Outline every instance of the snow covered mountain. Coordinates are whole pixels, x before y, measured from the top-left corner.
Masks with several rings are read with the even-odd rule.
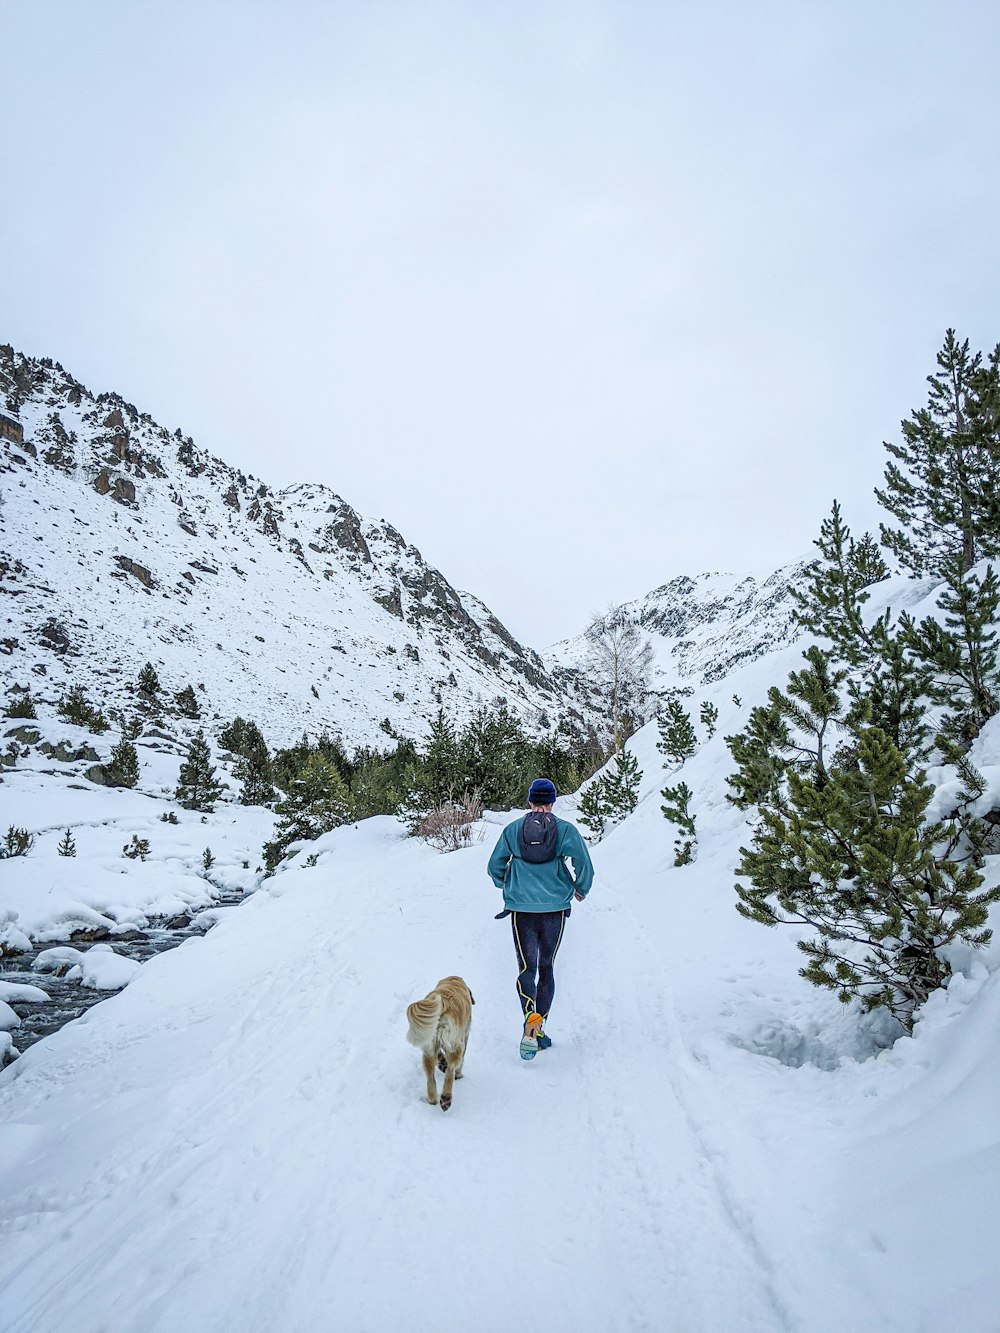
[[[654,647],[654,691],[709,685],[722,680],[740,666],[750,663],[795,641],[801,632],[792,617],[793,605],[789,590],[802,568],[803,561],[788,565],[763,578],[716,573],[677,577],[639,599],[623,604],[617,612],[622,619],[640,625]],[[589,649],[584,634],[554,644],[543,656],[550,669],[583,669]]]
[[[481,601],[457,590],[387,522],[360,517],[341,497],[322,485],[297,485],[278,491],[215,458],[177,430],[171,433],[115,393],[93,394],[55,362],[30,358],[3,345],[0,358],[0,684],[29,686],[44,699],[57,700],[68,682],[81,683],[100,704],[116,704],[145,661],[152,660],[166,689],[175,692],[192,683],[205,716],[227,719],[238,713],[264,723],[272,744],[330,727],[354,744],[385,742],[388,729],[415,736],[441,703],[460,721],[480,704],[503,697],[533,731],[579,710],[574,680],[519,644]]]

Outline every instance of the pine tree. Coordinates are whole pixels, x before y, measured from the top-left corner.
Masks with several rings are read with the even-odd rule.
[[[436,805],[453,793],[461,790],[470,784],[459,748],[459,741],[455,730],[440,708],[431,723],[428,741],[420,756],[421,787],[425,797],[431,805]],[[484,735],[478,745],[480,751],[490,744],[490,739]],[[483,733],[489,725],[482,715],[478,724]],[[480,757],[478,753],[473,756],[473,765]],[[476,735],[473,744],[479,741]]]
[[[674,865],[678,867],[689,864],[695,860],[697,846],[695,817],[690,813],[689,804],[693,793],[686,783],[682,782],[676,787],[665,786],[661,792],[665,802],[661,807],[664,816],[678,827],[678,834],[674,843],[675,858]]]
[[[108,763],[104,765],[105,780],[110,787],[135,788],[139,774],[139,762],[136,747],[131,741],[123,739],[113,749]]]
[[[887,575],[888,571],[868,533],[861,548],[852,539],[849,528],[842,521],[839,503],[834,501],[831,516],[822,523],[819,537],[815,543],[821,554],[805,568],[801,587],[791,587],[791,595],[796,605],[795,618],[805,628],[829,641],[836,660],[856,666],[866,661],[876,649],[869,629],[862,615],[862,607],[870,598],[867,588]],[[888,622],[887,612],[880,623],[884,629]]]
[[[828,756],[828,740],[832,725],[841,719],[844,709],[841,691],[848,674],[846,670],[835,668],[830,655],[813,644],[804,653],[806,668],[790,674],[784,693],[773,686],[768,693],[769,703],[781,718],[794,729],[790,736],[789,749],[795,768],[814,770],[816,780],[821,783],[825,779]]]
[[[22,719],[35,719],[37,715],[34,702],[29,690],[12,687],[4,712],[5,718]]]
[[[1000,887],[982,891],[983,877],[970,862],[976,855],[968,833],[976,824],[968,815],[949,830],[941,823],[925,823],[934,790],[922,771],[908,772],[904,757],[882,730],[869,727],[857,736],[856,763],[848,768],[830,767],[822,784],[813,773],[788,772],[786,797],[781,806],[763,806],[750,849],[742,849],[739,871],[751,884],[736,886],[740,914],[768,926],[795,921],[814,928],[816,937],[798,942],[808,961],[800,973],[813,984],[833,989],[844,1003],[856,997],[867,1008],[886,1007],[909,1032],[916,1009],[951,973],[940,949],[957,939],[979,948],[991,938],[985,926],[989,904],[1000,899]]]
[[[186,758],[180,769],[178,785],[175,790],[175,798],[183,808],[207,812],[211,812],[222,793],[222,787],[215,778],[216,768],[211,762],[211,755],[203,730],[199,727],[189,745]]]
[[[476,792],[485,807],[492,809],[505,809],[523,801],[531,776],[526,770],[530,761],[531,747],[521,725],[504,700],[500,700],[495,707],[478,709],[458,739],[459,779],[455,786],[456,793]]]
[[[691,719],[676,697],[669,699],[664,710],[658,717],[659,740],[657,744],[658,750],[679,765],[694,754],[697,748],[697,739]]]
[[[863,726],[874,726],[885,732],[911,765],[917,767],[928,761],[934,737],[927,716],[934,686],[932,670],[908,649],[903,635],[890,633],[887,626],[878,621],[871,631],[871,643],[874,650],[868,659],[864,671],[848,678],[847,690],[852,702],[845,723],[851,733]]]
[[[57,847],[58,854],[63,857],[76,857],[76,846],[75,841],[72,836],[71,830],[67,828],[62,839],[59,843]]]
[[[249,806],[268,806],[274,801],[276,794],[272,781],[272,769],[270,757],[265,743],[261,742],[260,747],[252,748],[238,759],[234,769],[235,776],[241,781],[241,787],[239,800],[241,804]]]
[[[109,729],[110,723],[101,711],[90,704],[81,686],[73,685],[59,701],[58,712],[63,719],[75,725],[86,727],[97,735]]]
[[[580,795],[578,803],[579,822],[585,827],[593,840],[599,841],[605,832],[611,813],[607,798],[606,786],[603,777],[591,781]]]
[[[708,740],[712,739],[717,729],[719,715],[718,708],[709,701],[703,701],[700,710],[700,720],[706,731]]]
[[[982,557],[1000,555],[1000,417],[996,414],[1000,361],[996,351],[984,367],[980,353],[971,354],[968,339],[960,343],[950,328],[937,358],[938,373],[928,377],[929,390],[927,406],[912,413],[910,419],[901,423],[903,443],[885,443],[891,458],[885,470],[885,489],[876,491],[877,500],[902,524],[897,528],[882,526],[882,541],[904,567],[919,575],[942,570],[948,560],[957,560],[963,575]]]
[[[250,728],[256,729],[253,723],[249,723],[240,716],[236,716],[218,735],[218,743],[221,749],[240,755],[245,753]]]
[[[200,708],[193,687],[189,684],[174,695],[176,706],[182,715],[191,719],[198,719],[200,715]]]
[[[1000,582],[990,564],[981,578],[973,572],[963,572],[960,559],[947,560],[943,570],[946,588],[938,597],[944,623],[931,616],[917,625],[907,616],[901,617],[901,632],[907,647],[932,669],[936,677],[928,689],[933,700],[949,709],[942,726],[944,736],[968,746],[986,722],[1000,710],[1000,679],[998,673],[997,611],[1000,606]]]
[[[122,740],[135,741],[141,734],[143,726],[142,720],[137,716],[128,717],[123,712],[112,710],[120,729]]]
[[[792,742],[787,723],[774,705],[761,705],[754,708],[743,732],[724,738],[737,765],[737,771],[726,779],[731,790],[727,795],[727,801],[744,810],[768,800],[776,799],[788,764],[787,756]]]
[[[922,763],[928,756],[927,698],[930,687],[930,673],[906,647],[905,638],[891,629],[889,611],[868,623],[861,610],[870,596],[866,589],[888,573],[869,535],[857,545],[841,519],[839,506],[835,501],[831,517],[824,521],[816,544],[821,555],[807,568],[802,586],[791,591],[797,604],[796,617],[803,626],[829,641],[828,660],[852,669],[846,677],[846,689],[852,701],[849,726],[871,725],[883,728],[908,759]]]
[[[210,849],[207,846],[202,855],[202,868],[206,873],[211,869],[215,862],[215,858]]]
[[[151,662],[147,661],[139,673],[137,680],[137,689],[149,702],[155,699],[161,688],[157,673]]]
[[[642,774],[635,756],[623,748],[616,753],[612,766],[604,776],[604,795],[609,817],[618,822],[633,812],[637,806]]]
[[[352,819],[352,810],[349,791],[336,765],[319,754],[313,754],[306,761],[289,790],[275,806],[275,812],[279,817],[274,840],[264,846],[264,859],[268,871],[274,871],[291,843],[312,840]]]
[[[871,533],[865,532],[858,542],[852,542],[848,554],[848,567],[857,587],[863,589],[881,582],[888,578],[892,572],[882,556],[881,550]]]
[[[27,855],[34,844],[35,838],[27,829],[10,825],[0,845],[0,859],[8,859]]]

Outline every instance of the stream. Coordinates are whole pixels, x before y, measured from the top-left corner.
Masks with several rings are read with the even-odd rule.
[[[39,944],[31,951],[0,959],[0,980],[39,987],[50,995],[47,1001],[7,1000],[21,1019],[21,1024],[11,1033],[15,1045],[22,1054],[31,1046],[80,1016],[95,1005],[115,995],[119,991],[92,989],[49,972],[33,971],[34,960],[46,950],[64,945],[86,950],[94,942],[109,943],[117,953],[141,963],[158,954],[175,948],[188,938],[205,935],[206,931],[188,921],[186,925],[173,927],[160,923],[118,934],[109,934],[100,940],[86,939],[51,940]],[[223,890],[211,908],[233,906],[243,899],[243,891]]]

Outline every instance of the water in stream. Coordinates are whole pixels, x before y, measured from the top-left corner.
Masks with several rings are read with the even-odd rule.
[[[67,940],[42,943],[30,952],[0,959],[0,980],[39,987],[50,995],[47,1001],[7,1001],[21,1019],[21,1024],[11,1034],[20,1053],[117,992],[83,987],[79,982],[32,970],[35,959],[46,950],[66,943],[85,951],[90,944]],[[189,937],[204,934],[204,930],[188,922],[185,926],[171,929],[161,924],[106,938],[115,952],[140,962],[176,947]],[[242,892],[224,892],[213,906],[232,906],[242,899]]]

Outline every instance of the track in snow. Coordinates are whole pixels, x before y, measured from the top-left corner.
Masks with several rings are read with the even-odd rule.
[[[552,1049],[526,1064],[516,1056],[520,1027],[509,924],[492,921],[495,902],[482,870],[488,847],[441,858],[393,837],[347,829],[321,866],[280,877],[281,899],[259,895],[209,936],[154,962],[127,992],[45,1046],[4,1089],[5,1114],[24,1123],[22,1156],[0,1182],[1,1270],[7,1333],[49,1333],[67,1320],[77,1330],[212,1331],[461,1329],[481,1333],[529,1327],[564,1333],[648,1330],[663,1333],[759,1333],[791,1327],[750,1223],[725,1190],[725,1171],[685,1102],[687,1055],[674,1028],[666,977],[654,950],[614,886],[599,878],[589,901],[574,910],[558,961]],[[404,1006],[453,970],[467,978],[477,999],[466,1070],[447,1115],[423,1102],[419,1054],[405,1043]]]

